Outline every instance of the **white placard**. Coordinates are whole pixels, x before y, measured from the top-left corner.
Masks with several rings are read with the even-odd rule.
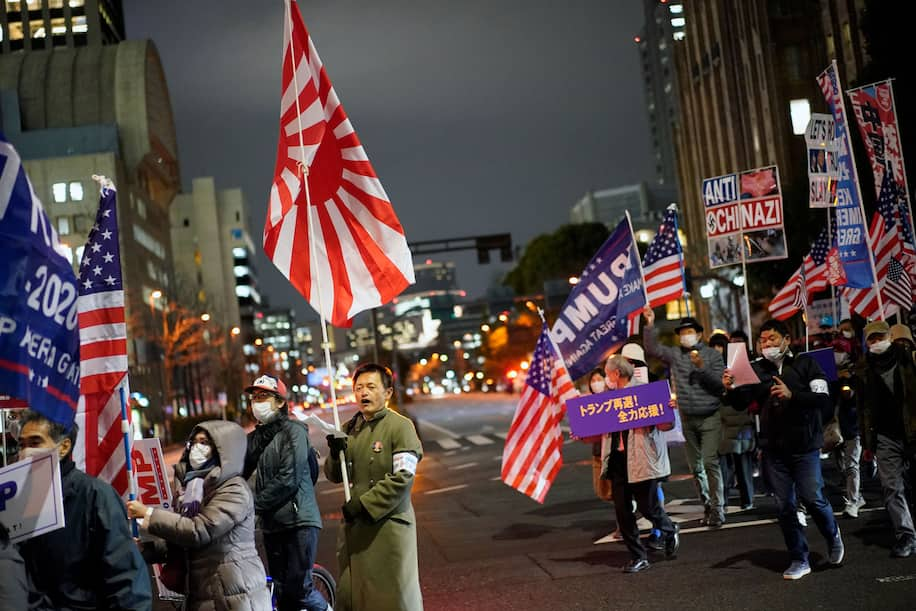
[[[133,473],[137,486],[138,499],[148,507],[156,507],[171,510],[171,490],[169,474],[161,447],[160,440],[156,438],[133,440],[131,453]]]
[[[9,530],[11,542],[16,543],[61,528],[65,525],[59,455],[57,451],[49,451],[24,459],[0,469],[0,520]]]
[[[734,387],[750,384],[759,384],[760,380],[750,363],[745,342],[732,342],[727,345],[727,366],[734,379]]]

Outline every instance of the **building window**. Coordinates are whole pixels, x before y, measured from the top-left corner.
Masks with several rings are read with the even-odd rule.
[[[189,218],[184,218],[183,221],[183,226],[185,227],[189,227],[190,225],[190,223]]]
[[[147,217],[147,210],[145,201],[138,197],[135,201],[136,205],[136,209],[139,217],[145,220]]]
[[[835,54],[835,47],[834,38],[832,34],[828,34],[826,37],[826,43],[828,58],[833,58]]]
[[[235,216],[236,222],[240,222],[241,218],[240,217],[240,211],[237,210],[235,214]]]
[[[71,201],[82,201],[84,197],[83,185],[79,182],[70,182],[69,185],[69,193]]]
[[[67,183],[54,183],[52,186],[53,199],[55,203],[63,203],[67,201]]]
[[[70,225],[70,217],[66,216],[62,216],[57,218],[57,230],[59,235],[63,236],[71,234]]]

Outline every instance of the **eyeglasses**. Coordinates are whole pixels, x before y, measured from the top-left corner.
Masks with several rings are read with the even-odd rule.
[[[268,391],[253,391],[251,394],[251,398],[255,400],[263,400],[278,397],[275,393]]]

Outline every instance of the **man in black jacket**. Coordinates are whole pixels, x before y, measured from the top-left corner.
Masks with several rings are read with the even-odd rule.
[[[868,351],[860,371],[859,400],[858,409],[867,461],[875,454],[886,507],[895,531],[896,542],[891,552],[892,557],[907,557],[916,555],[916,532],[905,494],[906,465],[916,456],[916,365],[913,351],[905,344],[891,343],[890,328],[885,321],[874,321],[866,325],[864,332]]]
[[[278,609],[282,611],[306,609],[310,611],[325,611],[329,606],[322,596],[313,588],[312,571],[322,524],[309,464],[311,450],[307,425],[288,418],[287,386],[279,379],[267,374],[259,376],[246,390],[251,399],[252,412],[259,423],[249,435],[243,476],[247,479],[256,471],[255,496],[255,511],[259,518],[268,560],[268,570],[278,591]]]
[[[122,500],[110,485],[77,469],[71,455],[77,435],[77,425],[72,424],[69,430],[62,425],[48,420],[36,412],[26,410],[20,417],[20,459],[45,449],[56,450],[60,456],[65,527],[24,541],[19,548],[34,587],[48,598],[56,609],[151,610],[151,585],[148,570],[130,533],[126,511]]]
[[[828,544],[828,561],[836,566],[842,562],[845,551],[842,539],[830,505],[823,493],[824,486],[820,463],[820,450],[823,444],[823,418],[833,412],[826,377],[817,362],[805,355],[794,356],[789,349],[790,339],[786,326],[778,320],[768,320],[760,328],[760,344],[763,357],[751,364],[761,383],[734,386],[735,379],[730,370],[726,369],[722,381],[725,388],[725,402],[740,410],[754,406],[760,416],[760,445],[763,451],[764,474],[776,497],[780,527],[791,556],[791,566],[782,574],[785,579],[799,579],[810,573],[807,538],[796,514],[797,494]]]

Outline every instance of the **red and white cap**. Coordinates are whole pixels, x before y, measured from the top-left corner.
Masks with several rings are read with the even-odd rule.
[[[256,379],[252,384],[245,389],[245,393],[250,393],[255,390],[258,389],[269,391],[275,393],[285,400],[287,393],[286,385],[282,381],[275,377],[267,374],[263,374]]]

